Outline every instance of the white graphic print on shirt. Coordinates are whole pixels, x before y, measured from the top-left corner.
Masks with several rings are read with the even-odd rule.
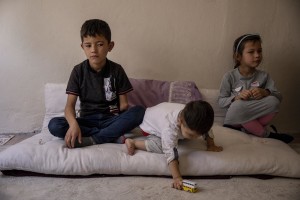
[[[111,101],[115,99],[116,97],[116,91],[113,91],[111,80],[111,77],[107,78],[104,78],[104,84],[105,96],[107,101]]]

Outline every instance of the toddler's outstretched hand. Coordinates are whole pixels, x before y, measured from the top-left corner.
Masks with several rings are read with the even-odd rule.
[[[172,187],[179,190],[182,190],[183,183],[182,182],[182,178],[181,177],[179,178],[173,178],[173,180]]]
[[[207,151],[218,152],[219,152],[223,151],[223,147],[214,145],[213,146],[209,146],[207,147]]]
[[[207,151],[218,152],[222,151],[224,149],[220,146],[216,146],[214,142],[214,139],[212,137],[208,136],[206,139],[207,145]]]

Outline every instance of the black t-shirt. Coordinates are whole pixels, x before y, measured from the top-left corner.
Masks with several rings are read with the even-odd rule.
[[[85,116],[98,113],[119,113],[119,95],[125,94],[133,90],[132,86],[122,66],[107,59],[106,64],[100,72],[97,72],[90,67],[88,60],[86,60],[79,64],[74,67],[71,73],[67,87],[66,92],[68,94],[79,96],[80,102],[80,116]]]

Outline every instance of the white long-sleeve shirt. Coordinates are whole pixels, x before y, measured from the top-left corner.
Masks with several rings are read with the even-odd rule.
[[[167,159],[168,163],[175,159],[178,159],[177,151],[178,143],[178,139],[184,139],[182,135],[181,131],[178,125],[178,116],[180,112],[185,106],[185,104],[173,103],[168,102],[164,102],[152,107],[146,109],[145,115],[142,123],[140,127],[143,131],[161,138],[162,144],[162,149]],[[209,136],[213,133],[210,131]]]

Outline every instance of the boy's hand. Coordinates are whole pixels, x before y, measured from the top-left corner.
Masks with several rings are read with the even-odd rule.
[[[182,185],[183,187],[182,179],[183,181],[182,177],[177,177],[179,178],[173,178],[173,180],[172,187],[179,190],[182,190]]]
[[[76,125],[70,126],[65,136],[65,142],[68,148],[74,148],[75,142],[77,138],[79,143],[83,142],[81,140],[82,137],[81,132],[81,131],[77,123]]]
[[[76,102],[78,97],[76,95],[68,94],[67,102],[65,108],[65,116],[68,122],[69,126],[69,128],[65,136],[65,142],[68,148],[74,148],[76,139],[78,139],[78,142],[81,143],[81,131],[79,126],[76,120],[76,114],[75,110]]]

